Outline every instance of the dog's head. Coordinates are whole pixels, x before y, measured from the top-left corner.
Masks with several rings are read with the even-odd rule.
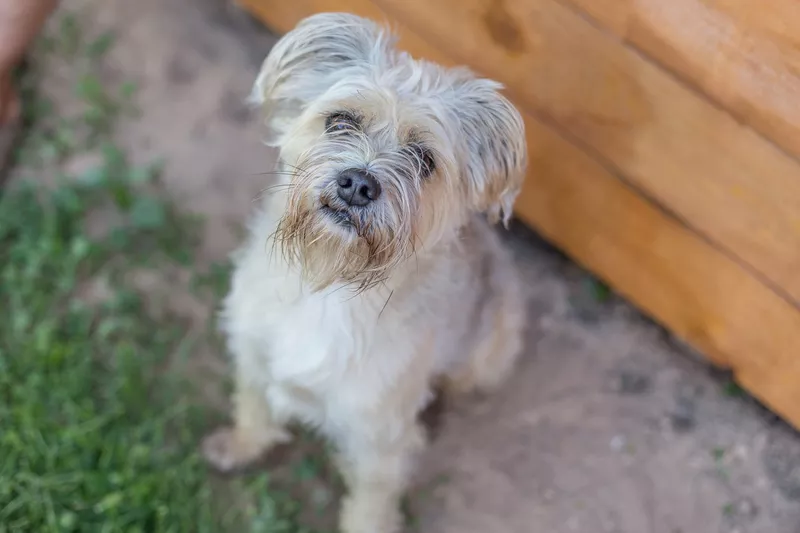
[[[428,248],[457,231],[472,213],[486,213],[491,220],[507,222],[522,181],[526,158],[523,122],[515,107],[497,92],[501,87],[497,82],[476,78],[466,69],[450,69],[415,59],[394,49],[394,39],[372,22],[353,15],[326,13],[307,18],[278,42],[264,63],[251,97],[266,111],[267,143],[280,149],[280,159],[291,174],[287,207],[275,235],[286,253],[302,266],[305,277],[319,289],[336,282],[353,283],[363,288],[386,278],[392,269],[418,251]]]

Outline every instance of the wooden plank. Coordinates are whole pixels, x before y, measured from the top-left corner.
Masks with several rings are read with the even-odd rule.
[[[795,155],[800,155],[800,3],[796,0],[772,0],[768,3],[756,1],[727,0],[563,0],[578,7],[608,27],[627,42],[640,49],[695,85],[733,112],[745,123],[751,125]]]
[[[629,188],[586,154],[526,112],[528,142],[531,152],[530,173],[518,203],[520,216],[590,269],[605,279],[621,293],[706,354],[715,363],[731,367],[744,386],[777,412],[800,428],[800,341],[800,312],[757,280],[745,269]],[[281,0],[243,0],[267,13],[266,19],[274,27],[287,30],[314,7],[331,10],[330,4],[308,0],[293,2],[293,6],[303,5],[292,13],[283,12],[279,21],[271,5],[282,4]],[[428,57],[436,55],[423,39],[403,25],[396,25],[403,38]],[[368,2],[345,1],[336,3],[336,9],[364,8]]]
[[[294,0],[290,1],[270,0],[235,0],[241,5],[255,14],[263,21],[274,30],[285,33],[292,29],[300,20],[315,13],[335,11],[351,13],[368,18],[397,30],[397,25],[381,7],[371,0]],[[399,38],[398,46],[417,57],[423,57],[444,65],[456,65],[451,57],[433,48],[415,33],[404,27],[401,31],[396,31]]]
[[[482,73],[505,82],[515,102],[552,122],[665,207],[786,292],[797,303],[800,298],[800,163],[675,79],[671,75],[621,44],[618,39],[554,0],[375,0],[391,17],[455,59],[474,66]]]

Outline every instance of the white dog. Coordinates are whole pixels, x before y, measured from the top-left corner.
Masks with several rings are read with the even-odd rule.
[[[500,84],[475,77],[465,69],[450,69],[414,59],[394,48],[394,40],[373,22],[348,14],[319,14],[303,21],[270,51],[252,93],[266,114],[267,144],[279,148],[280,183],[252,224],[251,238],[237,256],[232,288],[224,304],[223,325],[236,366],[234,425],[208,436],[203,446],[205,457],[220,470],[231,470],[253,461],[275,444],[290,439],[284,425],[295,420],[316,427],[336,445],[340,466],[349,490],[340,516],[343,533],[394,533],[401,528],[398,502],[407,484],[412,457],[425,443],[416,416],[431,398],[434,384],[456,393],[495,387],[509,374],[520,350],[524,315],[523,295],[512,261],[486,220],[507,222],[527,164],[524,129],[520,114],[498,91]]]

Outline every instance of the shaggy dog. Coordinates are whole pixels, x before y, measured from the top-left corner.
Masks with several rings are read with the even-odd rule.
[[[395,49],[393,38],[374,23],[349,14],[329,14],[310,16],[277,43],[263,64],[251,97],[264,110],[268,145],[279,148],[279,183],[254,219],[249,240],[236,256],[232,288],[224,304],[223,325],[236,369],[233,426],[210,435],[202,445],[206,458],[224,472],[250,463],[274,445],[289,440],[286,424],[294,420],[313,426],[336,445],[340,467],[349,490],[340,516],[343,533],[394,533],[401,528],[399,505],[414,457],[425,441],[416,417],[430,400],[434,383],[454,392],[493,389],[509,374],[520,351],[524,316],[523,293],[512,260],[489,224],[508,221],[527,166],[524,128],[520,113],[498,92],[500,85],[463,69],[450,69],[415,59]]]

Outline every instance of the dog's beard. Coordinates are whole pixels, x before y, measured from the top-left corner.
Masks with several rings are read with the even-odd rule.
[[[414,253],[413,232],[406,224],[401,224],[399,230],[393,230],[391,224],[377,224],[363,221],[357,216],[350,216],[347,222],[339,221],[316,202],[310,201],[295,186],[290,193],[286,210],[278,225],[275,235],[275,242],[280,248],[287,261],[298,266],[305,280],[316,292],[337,283],[348,285],[359,293],[385,281],[396,266]]]

